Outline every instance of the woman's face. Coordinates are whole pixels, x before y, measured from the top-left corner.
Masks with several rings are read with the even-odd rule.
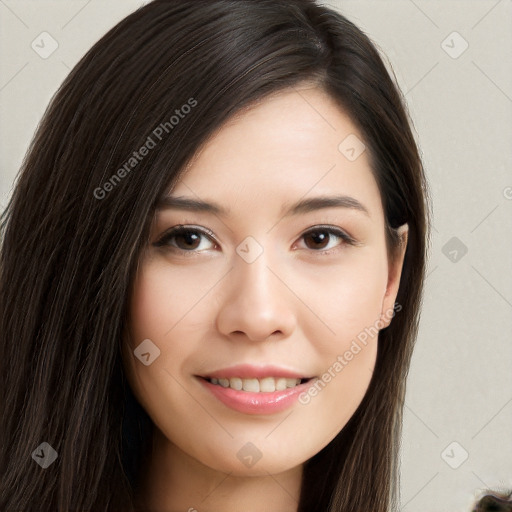
[[[371,379],[377,352],[378,330],[391,322],[403,258],[403,249],[394,265],[387,258],[382,203],[359,132],[351,121],[320,88],[303,86],[279,93],[224,125],[196,156],[169,197],[218,205],[222,212],[162,202],[151,231],[149,249],[143,256],[131,298],[130,341],[125,344],[124,362],[131,387],[170,448],[210,468],[237,476],[277,473],[299,466],[326,446],[342,429],[360,404]],[[172,234],[168,231],[181,223],[190,230]],[[338,205],[317,200],[346,196]],[[297,379],[312,379],[296,387]],[[207,377],[220,379],[209,383]]]

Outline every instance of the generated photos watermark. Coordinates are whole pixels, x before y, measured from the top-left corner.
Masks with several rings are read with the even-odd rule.
[[[370,336],[372,340],[384,326],[384,322],[381,316],[372,326],[367,327],[357,335],[356,339],[353,339],[349,349],[346,350],[343,355],[338,355],[335,362],[305,391],[299,395],[299,402],[304,405],[309,404],[312,398],[318,395],[319,392],[349,364],[357,354],[361,352],[362,348],[367,345]],[[392,319],[396,312],[401,311],[402,307],[399,303],[395,303],[394,307],[386,311],[383,316],[388,320]]]
[[[168,134],[191,112],[193,108],[197,106],[197,101],[192,97],[178,109],[175,109],[174,113],[168,120],[164,121],[154,128],[142,146],[131,154],[124,163],[101,187],[97,187],[94,191],[94,197],[99,200],[103,199],[142,161],[157,145]]]

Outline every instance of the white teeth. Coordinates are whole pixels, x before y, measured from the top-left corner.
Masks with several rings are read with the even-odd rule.
[[[230,387],[233,389],[238,390],[242,390],[243,386],[242,379],[235,377],[230,379]]]
[[[286,380],[286,384],[287,388],[295,387],[299,382],[300,384],[300,379],[295,379],[287,378]]]
[[[221,386],[226,388],[229,387],[230,382],[229,381],[228,379],[224,379],[220,378],[222,379],[218,379],[218,382]]]
[[[265,392],[274,392],[276,389],[276,383],[275,379],[271,377],[267,377],[260,380],[259,383],[260,391]]]
[[[285,390],[287,386],[286,387],[286,383],[287,379],[285,378],[278,378],[280,379],[276,379],[275,389],[279,391]]]
[[[288,388],[294,387],[300,384],[301,379],[297,378],[282,378],[266,377],[261,379],[251,378],[244,379],[236,377],[228,378],[213,378],[209,379],[212,384],[220,385],[225,388],[229,387],[235,390],[241,390],[249,392],[267,392],[282,391]]]
[[[258,380],[259,379],[242,379],[242,387],[244,391],[255,392],[259,392],[260,390],[260,384]]]

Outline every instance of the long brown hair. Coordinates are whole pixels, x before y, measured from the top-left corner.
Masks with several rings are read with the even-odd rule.
[[[371,40],[344,16],[311,0],[155,0],[132,13],[101,38],[76,65],[51,101],[26,155],[12,197],[1,219],[0,294],[0,510],[49,511],[132,511],[138,462],[147,450],[150,420],[131,394],[121,364],[121,347],[132,285],[158,198],[176,183],[186,164],[200,147],[229,117],[275,91],[312,80],[329,93],[357,124],[368,150],[383,203],[389,254],[392,258],[398,239],[395,229],[408,222],[409,236],[397,301],[401,308],[388,327],[380,331],[376,366],[369,388],[355,414],[332,442],[305,464],[298,512],[388,512],[396,507],[399,486],[397,464],[406,376],[418,327],[429,233],[428,188],[403,98]],[[36,449],[45,455],[52,453],[46,443],[58,454],[56,460],[46,468],[36,463]]]

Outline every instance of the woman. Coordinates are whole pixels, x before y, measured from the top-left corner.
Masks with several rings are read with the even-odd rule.
[[[397,507],[397,466],[405,380],[418,327],[429,232],[428,188],[402,97],[370,39],[342,15],[311,0],[288,1],[208,0],[154,0],[120,22],[85,55],[57,92],[34,138],[3,220],[0,286],[1,431],[4,441],[0,454],[0,510],[142,510],[361,511],[388,512]]]

